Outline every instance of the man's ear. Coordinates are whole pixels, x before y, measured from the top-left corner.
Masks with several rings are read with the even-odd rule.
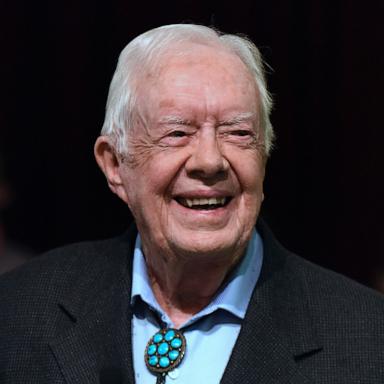
[[[107,180],[109,188],[116,194],[126,203],[128,204],[128,199],[127,195],[121,176],[122,167],[123,165],[116,152],[110,138],[107,136],[99,136],[95,143],[94,150],[94,154],[97,162],[100,168],[104,174]]]

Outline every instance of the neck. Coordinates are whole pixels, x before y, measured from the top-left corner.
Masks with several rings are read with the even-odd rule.
[[[177,257],[179,256],[162,253],[160,257],[158,250],[154,253],[143,245],[143,249],[146,256],[146,260],[149,277],[152,289],[159,304],[169,317],[177,329],[180,326],[210,303],[222,284],[225,278],[244,252],[244,248],[228,255],[207,255],[196,257],[189,255],[189,257]],[[156,254],[156,258],[151,256]]]

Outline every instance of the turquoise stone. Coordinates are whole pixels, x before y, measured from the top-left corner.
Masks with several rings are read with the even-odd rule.
[[[169,366],[170,364],[170,360],[166,357],[161,357],[159,363],[161,367],[165,368]]]
[[[158,358],[155,356],[151,356],[148,360],[149,365],[153,366],[157,366],[156,365],[158,362]]]
[[[164,328],[157,331],[149,340],[145,349],[145,355],[144,357],[145,363],[149,371],[157,376],[156,383],[160,383],[165,384],[167,374],[180,365],[184,357],[187,344],[182,331],[172,328]]]
[[[171,346],[174,348],[179,348],[182,344],[182,340],[179,338],[174,338],[171,342]]]
[[[171,350],[173,351],[170,351],[168,355],[170,359],[171,360],[173,361],[177,359],[179,355],[179,351],[175,350]]]
[[[156,343],[158,343],[162,341],[163,339],[163,335],[161,333],[157,333],[153,338],[153,341]]]
[[[169,345],[165,342],[164,342],[160,344],[157,349],[158,354],[163,355],[167,353],[169,349]]]
[[[171,341],[175,336],[175,331],[173,330],[169,330],[165,335],[165,340],[167,341]]]
[[[157,347],[156,349],[156,345],[152,344],[150,345],[149,346],[147,350],[148,355],[153,355],[156,351]]]

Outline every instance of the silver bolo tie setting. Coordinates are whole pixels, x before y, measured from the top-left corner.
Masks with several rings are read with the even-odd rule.
[[[182,332],[176,329],[170,328],[160,329],[155,335],[154,334],[148,342],[145,351],[145,363],[150,372],[157,375],[157,379],[156,384],[164,384],[166,375],[180,364],[184,357],[186,349],[186,341]]]

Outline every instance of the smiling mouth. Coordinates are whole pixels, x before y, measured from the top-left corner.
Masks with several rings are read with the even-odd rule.
[[[227,205],[231,199],[231,197],[222,197],[200,198],[187,198],[179,197],[175,199],[178,203],[187,208],[197,210],[212,210],[217,209],[223,207]]]

